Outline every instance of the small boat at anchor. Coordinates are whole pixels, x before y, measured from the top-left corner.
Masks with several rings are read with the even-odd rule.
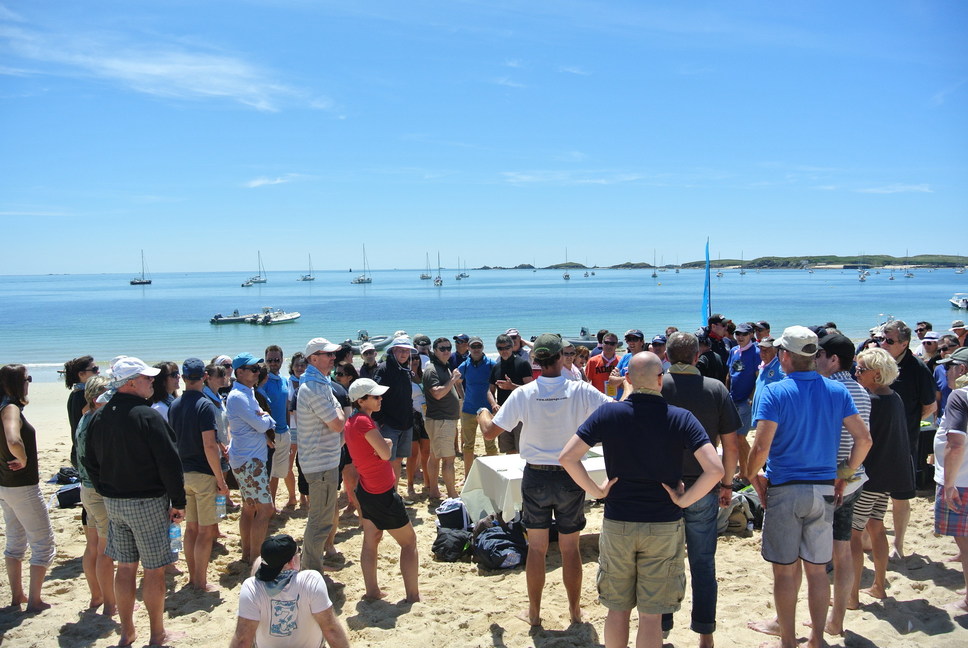
[[[256,317],[256,314],[249,314],[241,315],[238,309],[235,309],[232,314],[228,316],[224,316],[219,312],[210,319],[210,324],[226,324],[243,323],[247,322],[249,318]]]

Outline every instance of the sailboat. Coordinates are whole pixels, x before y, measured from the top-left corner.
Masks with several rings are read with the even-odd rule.
[[[654,248],[653,257],[653,270],[651,274],[652,279],[653,278],[657,278],[658,276],[657,271],[656,273],[655,254],[655,250]]]
[[[303,275],[296,280],[300,281],[314,281],[315,279],[313,272],[312,266],[311,255],[309,255],[309,270],[308,274]]]
[[[904,278],[913,278],[915,277],[914,273],[910,269],[910,260],[908,255],[908,251],[906,248],[905,258],[905,262],[909,269],[903,274]]]
[[[744,261],[745,261],[744,257],[744,253],[745,252],[741,251],[741,262],[739,274],[741,275],[745,275],[746,273]]]
[[[470,275],[467,273],[466,262],[466,257],[464,261],[464,266],[462,271],[460,273],[461,278],[469,278]]]
[[[426,255],[426,268],[425,272],[421,273],[420,280],[429,280],[433,277],[430,273],[429,252]]]
[[[368,284],[372,283],[372,278],[368,275],[369,269],[368,262],[365,250],[365,244],[363,244],[363,273],[351,280],[351,284]]]
[[[258,274],[249,278],[243,283],[243,287],[247,287],[259,283],[257,284],[267,283],[267,279],[261,259],[261,250],[258,253]]]
[[[152,279],[146,273],[146,268],[144,260],[143,248],[141,251],[141,272],[140,276],[133,277],[130,281],[130,285],[152,285]]]
[[[441,277],[441,273],[440,258],[439,251],[437,255],[438,257],[438,269],[437,276],[433,279],[434,286],[439,287],[443,285],[443,281]]]
[[[459,281],[463,279],[463,275],[460,271],[460,260],[458,256],[458,262],[457,264],[458,272],[455,276],[455,280]]]

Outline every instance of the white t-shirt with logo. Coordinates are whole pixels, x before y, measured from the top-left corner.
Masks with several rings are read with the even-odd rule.
[[[270,593],[267,584],[253,577],[246,579],[241,590],[238,617],[259,622],[255,644],[260,648],[319,648],[323,641],[322,629],[312,616],[332,607],[323,577],[315,570],[297,571],[281,591]]]

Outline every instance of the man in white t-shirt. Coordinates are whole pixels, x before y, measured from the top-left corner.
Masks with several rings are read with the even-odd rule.
[[[255,639],[259,648],[321,648],[324,638],[331,648],[349,647],[347,635],[337,619],[322,576],[315,570],[300,571],[300,554],[293,538],[287,535],[277,535],[264,540],[261,549],[261,562],[257,561],[255,574],[242,584],[236,631],[229,648],[250,648]]]
[[[485,439],[492,439],[522,423],[519,452],[526,462],[522,483],[522,521],[528,530],[528,554],[526,572],[529,608],[521,617],[532,625],[541,625],[540,606],[545,577],[545,567],[552,516],[557,524],[562,561],[562,577],[568,599],[571,622],[582,622],[580,600],[582,569],[579,547],[579,533],[585,526],[584,506],[585,492],[571,478],[561,465],[557,457],[581,424],[601,405],[613,400],[586,382],[569,380],[562,375],[562,338],[555,334],[542,334],[532,345],[532,357],[541,367],[542,372],[538,379],[515,389],[494,416],[484,406],[478,410],[478,423]]]

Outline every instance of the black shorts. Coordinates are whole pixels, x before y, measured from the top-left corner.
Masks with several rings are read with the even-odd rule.
[[[367,493],[360,483],[355,489],[355,493],[360,506],[360,512],[362,517],[368,520],[381,530],[391,530],[404,527],[411,522],[402,499],[394,488],[380,494]]]
[[[429,441],[429,436],[426,430],[423,415],[419,412],[414,411],[413,439],[414,441],[423,440]]]
[[[563,470],[540,470],[526,464],[521,485],[523,502],[522,521],[527,529],[550,529],[552,525],[552,513],[560,534],[576,533],[584,529],[586,522],[584,512],[585,491]]]

